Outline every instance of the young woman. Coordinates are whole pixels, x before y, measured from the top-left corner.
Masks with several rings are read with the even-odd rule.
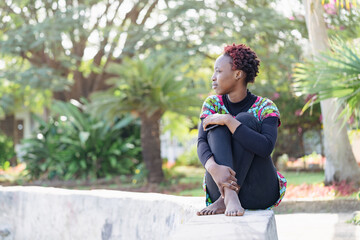
[[[277,136],[277,129],[280,125],[280,114],[275,104],[269,99],[254,95],[247,88],[248,83],[253,83],[257,74],[260,61],[254,51],[242,44],[237,45],[233,44],[225,47],[222,55],[217,58],[214,68],[215,72],[212,77],[212,87],[217,95],[210,96],[205,100],[200,117],[201,121],[198,138],[198,156],[206,171],[204,182],[204,189],[206,193],[206,202],[207,206],[196,214],[201,215],[224,214],[228,216],[243,216],[244,209],[267,209],[278,205],[284,195],[286,186],[286,180],[281,174],[277,172],[270,155],[274,148]]]

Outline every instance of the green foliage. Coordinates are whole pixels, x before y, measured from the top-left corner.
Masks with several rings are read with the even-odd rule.
[[[148,175],[148,170],[146,168],[144,163],[143,162],[139,164],[138,164],[134,172],[134,175],[132,177],[132,183],[135,184],[143,183],[146,179]]]
[[[324,15],[327,25],[327,31],[330,36],[338,36],[342,39],[346,40],[360,38],[360,29],[359,25],[360,17],[360,11],[359,7],[351,7],[350,9],[338,7],[335,2],[330,2],[324,5],[325,14]]]
[[[297,97],[289,90],[287,91],[281,91],[277,93],[273,94],[265,95],[266,96],[270,96],[276,104],[280,112],[281,125],[278,129],[278,135],[273,158],[276,162],[278,156],[286,153],[291,157],[295,157],[295,158],[303,156],[305,154],[302,143],[302,139],[303,133],[309,130],[316,130],[320,131],[321,127],[321,122],[320,118],[321,114],[320,107],[319,105],[314,106],[313,111],[310,113],[309,111],[301,114],[301,110],[304,105],[306,101],[305,96],[301,96]],[[278,98],[274,97],[275,94],[277,94]]]
[[[17,111],[21,110],[25,108],[33,112],[41,112],[44,106],[47,106],[50,101],[51,97],[51,93],[49,90],[32,88],[28,85],[24,85],[10,81],[0,76],[0,117],[8,114],[12,114]]]
[[[0,133],[0,169],[4,169],[5,170],[10,167],[10,159],[14,157],[15,156],[14,145],[12,139],[3,134]]]
[[[356,225],[360,225],[360,214],[359,212],[355,212],[355,213],[352,219],[346,222],[351,223]]]
[[[196,125],[198,121],[198,117],[189,118],[188,116],[181,115],[177,113],[168,111],[163,115],[162,122],[162,132],[164,133],[168,131],[170,132],[170,137],[172,138],[176,138],[180,143],[185,144],[190,140],[197,137],[198,133],[198,129],[193,129]]]
[[[63,179],[65,180],[77,178],[90,179],[109,177],[120,174],[132,174],[140,161],[139,125],[133,122],[133,118],[129,116],[118,119],[111,125],[100,118],[91,117],[89,113],[83,112],[77,107],[70,103],[58,102],[54,102],[53,110],[57,117],[51,118],[49,122],[45,122],[38,118],[38,121],[40,125],[34,137],[23,140],[21,151],[23,152],[22,157],[26,162],[29,173],[33,178]],[[81,108],[83,108],[82,104],[76,103]]]
[[[300,185],[305,183],[306,184],[318,184],[323,182],[325,177],[324,174],[324,172],[300,172],[292,171],[288,171],[286,172],[282,172],[282,173],[285,177],[287,179],[288,185]]]
[[[103,114],[111,118],[125,112],[131,112],[135,115],[140,116],[143,114],[150,116],[156,112],[161,112],[162,114],[167,111],[172,111],[179,114],[192,115],[197,115],[199,106],[201,106],[201,101],[197,95],[203,91],[192,86],[190,79],[183,77],[180,66],[182,60],[174,56],[158,55],[152,55],[142,60],[125,58],[123,64],[113,64],[108,67],[108,72],[116,76],[108,80],[108,83],[115,86],[108,91],[93,94],[91,107],[94,114]]]
[[[322,100],[332,98],[337,98],[340,103],[344,108],[339,117],[339,118],[344,117],[344,123],[352,117],[355,117],[355,126],[359,127],[360,113],[360,48],[354,44],[344,42],[339,39],[336,39],[331,42],[331,51],[324,53],[314,61],[308,61],[304,63],[299,63],[294,70],[295,74],[294,73],[295,82],[294,87],[296,91],[302,94],[314,94],[317,96],[310,99],[303,108],[304,111],[314,104],[319,102]]]
[[[176,161],[176,166],[192,166],[201,167],[202,165],[198,157],[197,152],[197,147],[196,145],[192,145],[189,149],[179,156]]]

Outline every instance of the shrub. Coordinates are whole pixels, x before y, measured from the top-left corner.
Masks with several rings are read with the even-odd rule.
[[[55,102],[52,109],[56,115],[47,122],[37,118],[40,125],[33,137],[22,141],[21,154],[22,159],[27,162],[27,168],[32,178],[41,178],[66,180],[75,178],[78,179],[91,179],[107,177],[122,174],[132,174],[135,170],[141,159],[140,136],[140,128],[138,123],[134,121],[132,117],[127,116],[122,119],[118,119],[111,124],[99,118],[92,117],[89,113],[83,112],[77,107],[70,103],[59,102]]]
[[[4,169],[5,171],[9,166],[10,168],[10,159],[14,157],[15,156],[14,145],[13,140],[5,135],[5,134],[0,133],[0,169]]]
[[[180,155],[176,161],[176,165],[197,166],[202,166],[197,154],[197,147],[196,145],[192,145],[189,150]]]

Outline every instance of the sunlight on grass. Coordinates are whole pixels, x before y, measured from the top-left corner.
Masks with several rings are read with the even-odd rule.
[[[205,172],[205,169],[203,167],[185,166],[177,166],[173,168],[176,173],[181,173],[188,177],[189,176],[202,176],[202,178]]]
[[[181,191],[179,194],[176,195],[185,196],[198,196],[205,197],[205,193],[203,189],[200,186],[199,188],[188,190]]]
[[[324,174],[324,172],[291,172],[287,171],[289,172],[283,172],[284,177],[286,178],[289,185],[300,185],[304,183],[309,184],[318,184],[323,182],[325,177]]]
[[[198,187],[181,191],[177,193],[173,193],[174,195],[187,196],[204,196],[204,192],[202,188],[203,177],[205,172],[204,168],[200,167],[186,166],[177,166],[173,168],[173,173],[177,175],[182,177],[179,178],[179,184],[194,184]],[[283,172],[283,174],[287,180],[289,185],[298,186],[305,184],[321,184],[324,180],[324,172],[292,172]]]

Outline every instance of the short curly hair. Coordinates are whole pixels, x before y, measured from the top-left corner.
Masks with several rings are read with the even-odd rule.
[[[246,83],[253,82],[254,82],[255,78],[259,72],[258,68],[260,64],[260,60],[252,49],[243,44],[236,45],[234,42],[233,45],[228,45],[224,48],[224,52],[223,54],[232,58],[232,70],[241,70],[245,72],[246,74],[246,80],[245,78]]]

